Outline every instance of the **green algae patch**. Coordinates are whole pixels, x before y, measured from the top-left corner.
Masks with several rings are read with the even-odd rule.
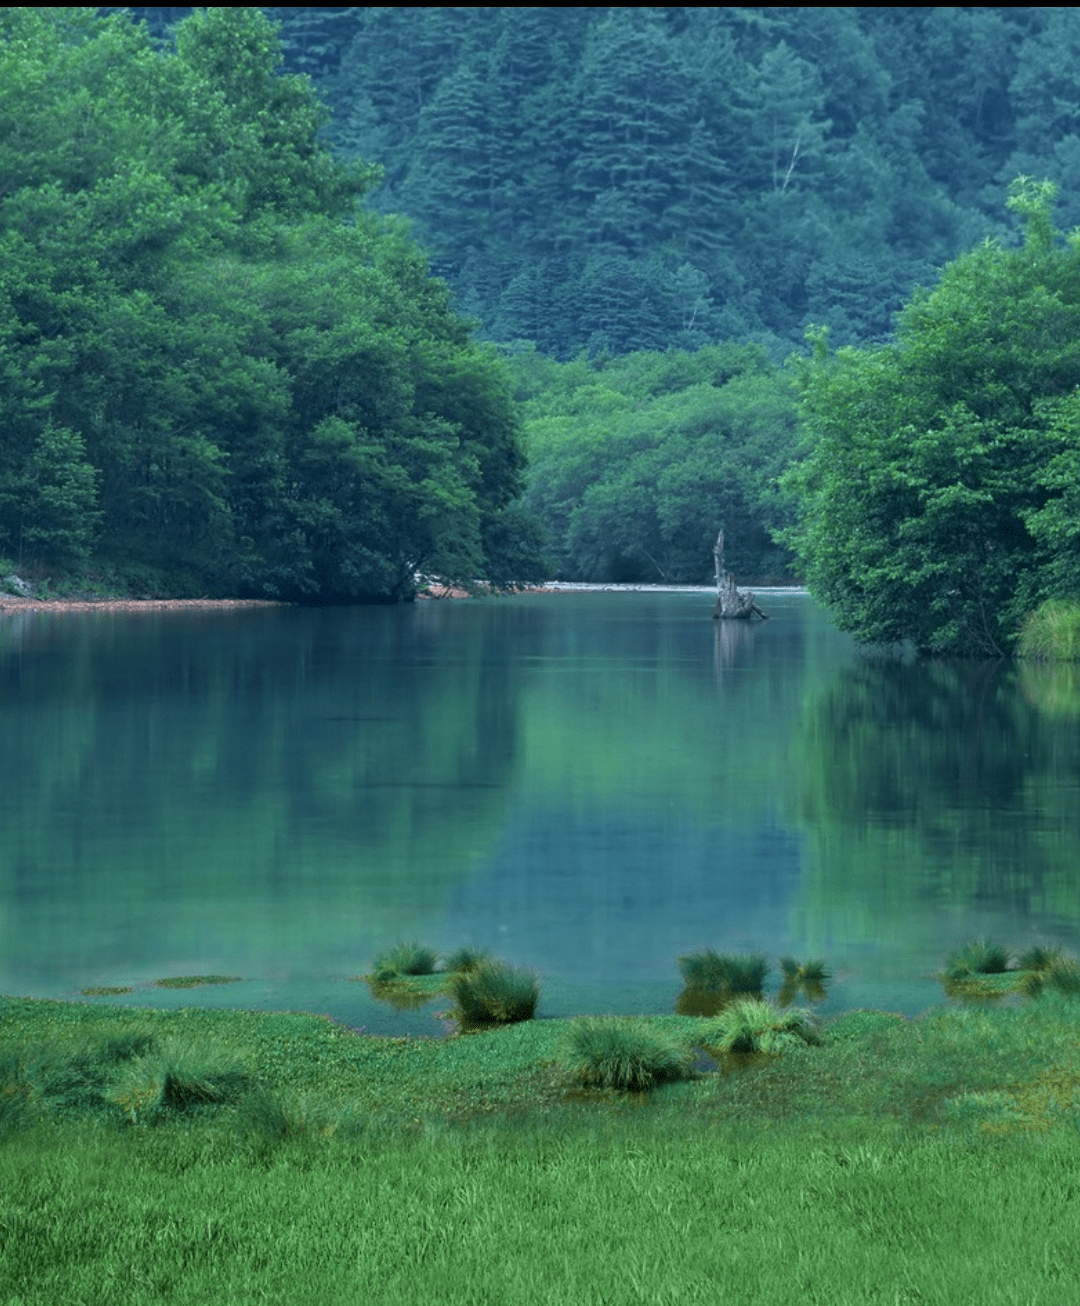
[[[186,989],[209,985],[218,985],[239,982],[243,977],[214,975],[167,977],[154,981],[155,986],[170,989]]]
[[[133,986],[95,986],[93,987],[87,987],[80,990],[81,996],[118,996],[134,992]]]

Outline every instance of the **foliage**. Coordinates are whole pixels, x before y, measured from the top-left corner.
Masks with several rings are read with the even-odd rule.
[[[408,943],[402,942],[390,949],[379,954],[373,964],[373,974],[379,979],[387,979],[397,975],[430,975],[435,971],[436,952],[415,942]]]
[[[792,520],[793,504],[778,488],[778,479],[795,447],[795,408],[789,382],[757,347],[728,344],[690,352],[637,352],[618,359],[598,357],[558,365],[528,349],[508,354],[518,398],[524,400],[524,427],[530,465],[525,503],[548,532],[555,574],[568,579],[703,583],[713,576],[712,547],[721,526],[727,534],[727,566],[743,577],[784,577],[790,560],[771,535]]]
[[[1005,973],[1009,967],[1009,952],[1004,946],[982,940],[976,940],[954,951],[947,959],[944,972],[949,979],[960,979],[970,975],[993,975]]]
[[[573,1080],[583,1087],[638,1092],[647,1091],[660,1084],[685,1078],[689,1072],[690,1056],[685,1046],[650,1027],[647,1023],[623,1018],[581,1018],[570,1022],[566,1030],[564,1062]]]
[[[935,291],[915,297],[904,311],[894,345],[827,353],[825,335],[815,334],[815,358],[802,369],[802,402],[809,433],[808,457],[791,471],[785,483],[802,497],[802,520],[783,536],[800,557],[810,589],[830,607],[840,628],[873,645],[911,640],[921,652],[995,656],[1012,650],[1022,615],[1075,579],[1080,529],[1069,472],[1077,456],[1074,389],[1080,382],[1080,243],[1056,244],[1050,218],[1054,187],[1020,178],[1012,187],[1009,205],[1025,223],[1025,244],[1015,251],[990,241],[947,266]]]
[[[208,985],[217,985],[235,982],[239,982],[240,977],[217,975],[198,975],[194,976],[166,977],[155,981],[156,986],[173,989],[184,989]]]
[[[740,997],[724,1008],[702,1037],[703,1044],[730,1053],[781,1052],[788,1048],[808,1044],[817,1044],[822,1041],[813,1014],[807,1010],[793,1008],[783,1009],[764,999],[753,997]]]
[[[510,1023],[531,1020],[539,997],[539,986],[535,976],[498,962],[483,962],[473,970],[454,975],[450,982],[450,989],[460,1021],[467,1026]]]
[[[1050,658],[1073,661],[1080,659],[1080,603],[1073,599],[1047,599],[1024,619],[1016,649],[1017,656],[1031,658]]]
[[[767,958],[761,955],[745,956],[719,955],[709,948],[702,953],[692,954],[679,958],[679,968],[688,987],[725,993],[760,993],[769,969]]]
[[[457,578],[484,574],[486,540],[501,575],[536,570],[535,539],[512,514],[524,461],[501,365],[477,345],[401,225],[360,212],[356,202],[375,181],[375,169],[334,161],[319,134],[327,115],[305,78],[282,74],[277,30],[257,7],[195,11],[177,27],[173,48],[161,49],[125,14],[102,16],[88,10],[5,10],[0,20],[0,118],[5,189],[0,208],[0,356],[4,382],[0,419],[0,544],[24,565],[144,567],[157,590],[347,601],[409,599],[417,570]]]

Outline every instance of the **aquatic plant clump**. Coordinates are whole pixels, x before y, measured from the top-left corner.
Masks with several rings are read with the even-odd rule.
[[[981,940],[976,940],[956,950],[947,957],[945,972],[948,978],[957,979],[972,975],[1004,974],[1008,969],[1009,955],[1005,946]]]
[[[809,1044],[820,1044],[822,1040],[812,1013],[804,1009],[782,1009],[765,999],[745,997],[734,1001],[721,1013],[702,1038],[704,1044],[724,1052],[744,1053],[755,1052],[781,1052],[787,1048]]]
[[[955,951],[946,960],[945,974],[948,979],[957,980],[973,975],[986,974],[1003,974],[1008,970],[1009,956],[1008,951],[1004,946],[977,939]]]
[[[532,1019],[539,996],[539,986],[535,976],[502,963],[484,962],[474,970],[454,975],[449,985],[461,1023],[468,1025],[481,1025],[518,1022]]]
[[[447,957],[445,963],[445,970],[454,973],[464,973],[476,970],[480,965],[489,960],[489,955],[486,950],[467,947],[460,947]]]
[[[1065,956],[1063,949],[1059,946],[1048,946],[1035,944],[1017,958],[1017,969],[1021,971],[1042,972],[1050,969],[1064,960]]]
[[[801,963],[790,957],[780,957],[780,963],[786,982],[798,984],[816,984],[823,983],[832,977],[832,973],[826,966],[824,959],[816,959]]]
[[[610,1017],[575,1019],[568,1027],[565,1038],[564,1062],[573,1080],[582,1087],[642,1092],[661,1084],[686,1078],[690,1071],[691,1053],[682,1045],[638,1020]]]
[[[719,955],[710,948],[701,953],[692,954],[679,958],[679,967],[686,985],[691,988],[715,992],[744,993],[760,993],[769,970],[768,960],[763,955],[743,956]]]
[[[1080,963],[1075,958],[1059,953],[1044,967],[1037,968],[1032,967],[1022,981],[1022,990],[1028,997],[1037,997],[1047,992],[1055,992],[1071,998],[1080,997]]]
[[[383,980],[391,979],[398,975],[429,975],[435,972],[436,952],[415,942],[408,943],[402,942],[377,956],[373,966],[373,973],[376,979]]]

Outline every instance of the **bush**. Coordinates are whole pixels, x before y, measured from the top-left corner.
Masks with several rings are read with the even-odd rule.
[[[445,968],[448,972],[465,973],[476,970],[480,965],[489,960],[489,955],[485,950],[466,947],[461,947],[449,955],[446,960]]]
[[[769,969],[768,960],[763,956],[733,956],[719,955],[709,948],[704,952],[681,957],[678,963],[686,985],[690,988],[714,992],[743,993],[760,993]]]
[[[806,1044],[818,1044],[822,1041],[812,1013],[803,1009],[781,1009],[771,1002],[759,998],[745,997],[733,1001],[708,1028],[702,1042],[725,1052],[780,1052],[786,1048]]]
[[[565,1038],[565,1062],[574,1081],[583,1087],[611,1089],[623,1091],[647,1091],[659,1084],[687,1078],[692,1061],[692,1054],[675,1040],[652,1028],[642,1020],[605,1017],[601,1018],[581,1018],[570,1023]]]
[[[470,972],[456,974],[450,982],[450,988],[460,1021],[468,1025],[482,1025],[496,1023],[509,1023],[532,1019],[539,996],[539,986],[534,976],[526,972],[516,970],[505,964],[487,961]]]
[[[435,968],[436,954],[433,950],[414,943],[401,943],[381,954],[375,959],[373,972],[376,979],[387,980],[399,975],[428,975],[433,973]]]
[[[946,962],[945,974],[948,979],[955,980],[962,979],[973,974],[1003,974],[1008,968],[1009,957],[1007,949],[1001,945],[989,943],[984,940],[976,940],[951,953]]]
[[[1080,660],[1080,603],[1072,599],[1060,600],[1047,600],[1025,618],[1016,652],[1021,657],[1066,660]]]

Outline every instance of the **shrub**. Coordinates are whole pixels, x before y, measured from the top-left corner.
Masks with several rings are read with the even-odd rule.
[[[715,992],[746,993],[760,993],[769,969],[768,960],[763,956],[733,956],[719,955],[709,948],[704,952],[681,957],[678,963],[686,985],[690,988]]]
[[[466,947],[460,947],[446,958],[445,968],[448,972],[465,973],[476,970],[480,965],[489,960],[489,955],[485,950]]]
[[[1020,634],[1017,652],[1020,657],[1071,660],[1080,659],[1080,603],[1072,599],[1060,600],[1047,600],[1025,618]]]
[[[945,973],[948,979],[957,980],[973,974],[1002,974],[1007,970],[1009,959],[1007,949],[1001,945],[989,943],[984,940],[977,940],[954,951],[947,959]]]
[[[583,1087],[611,1089],[623,1091],[647,1091],[659,1084],[687,1078],[693,1057],[687,1048],[640,1020],[610,1017],[577,1019],[569,1024],[565,1037],[564,1061],[574,1081]]]
[[[822,1042],[812,1013],[803,1009],[781,1009],[770,1001],[744,996],[731,1003],[708,1029],[702,1040],[707,1045],[725,1052],[779,1052],[789,1047]]]
[[[533,975],[512,968],[502,963],[487,961],[470,972],[456,974],[449,984],[461,1022],[468,1025],[479,1025],[524,1021],[532,1018],[539,996],[538,983]]]
[[[373,970],[375,978],[381,980],[390,979],[397,975],[429,975],[435,971],[436,954],[433,950],[414,943],[401,943],[381,954],[375,960]]]

